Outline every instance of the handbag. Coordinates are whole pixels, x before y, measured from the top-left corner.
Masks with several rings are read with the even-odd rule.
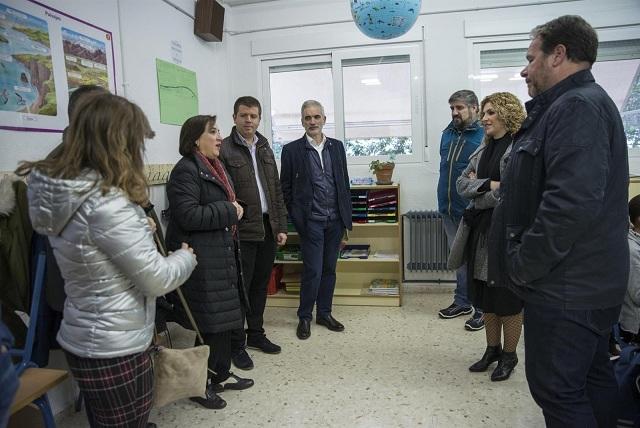
[[[462,266],[465,262],[465,259],[467,242],[469,238],[471,230],[470,226],[462,218],[457,229],[455,237],[451,246],[447,262],[447,268],[451,270],[455,270]]]
[[[208,361],[210,350],[208,345],[200,345],[185,349],[175,349],[164,347],[154,343],[151,354],[153,363],[154,383],[153,406],[159,407],[184,398],[199,396],[204,398],[207,384]],[[181,290],[177,287],[176,291],[192,326],[197,335],[199,342],[204,343],[203,339]],[[166,257],[166,250],[159,239],[156,230],[154,238],[161,254]]]

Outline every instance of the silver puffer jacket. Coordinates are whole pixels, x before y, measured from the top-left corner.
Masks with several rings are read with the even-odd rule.
[[[168,293],[186,281],[196,265],[196,258],[187,250],[178,250],[166,258],[159,254],[143,210],[127,199],[123,193],[115,188],[104,196],[96,184],[96,173],[88,172],[73,180],[53,179],[34,170],[29,177],[28,186],[29,212],[34,230],[48,236],[65,282],[66,299],[63,320],[56,339],[64,349],[78,356],[88,358],[110,358],[142,352],[151,344],[155,315],[155,297]]]

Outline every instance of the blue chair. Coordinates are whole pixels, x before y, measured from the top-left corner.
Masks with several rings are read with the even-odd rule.
[[[33,243],[36,256],[36,265],[30,311],[30,319],[24,349],[10,349],[11,356],[21,359],[16,365],[16,371],[20,380],[20,386],[10,410],[11,415],[32,403],[40,409],[45,428],[55,428],[56,425],[47,395],[47,391],[65,380],[69,376],[67,371],[39,368],[32,360],[32,355],[44,283],[44,277],[46,262],[46,254],[44,242],[46,238],[41,235],[34,235]]]

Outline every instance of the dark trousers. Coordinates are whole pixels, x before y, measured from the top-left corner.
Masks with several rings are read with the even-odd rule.
[[[617,385],[611,362],[608,355],[608,340],[612,325],[616,322],[620,311],[620,306],[597,310],[569,310],[525,303],[524,310],[524,324],[526,375],[533,398],[542,409],[547,427],[570,428],[607,428],[615,426],[615,416],[614,412],[617,390]]]
[[[308,220],[304,233],[300,235],[300,243],[303,261],[303,269],[301,281],[300,302],[297,314],[300,319],[311,320],[314,303],[316,307],[316,317],[322,317],[331,315],[332,302],[336,279],[336,267],[339,247],[343,233],[344,227],[341,221],[339,219],[322,221]]]
[[[245,338],[256,338],[266,335],[263,327],[265,306],[267,297],[267,288],[273,266],[277,246],[274,239],[268,216],[264,214],[263,219],[265,237],[263,241],[240,241],[241,257],[244,284],[247,292],[250,306],[250,313],[246,314],[243,306],[243,316],[246,320],[247,327],[246,334],[244,328],[233,331],[231,337],[233,351],[238,351],[245,348]]]
[[[92,428],[101,427],[111,427],[146,428],[152,404],[153,392],[153,371],[151,357],[147,351],[127,356],[104,359],[97,359],[80,357],[65,351],[65,355],[71,371],[78,385],[84,399],[87,412],[87,417]]]
[[[210,352],[208,362],[208,368],[215,373],[208,372],[208,376],[213,384],[221,383],[228,379],[230,375],[231,361],[231,330],[217,333],[202,333],[204,344],[210,346]],[[200,344],[197,335],[195,341],[195,346]]]

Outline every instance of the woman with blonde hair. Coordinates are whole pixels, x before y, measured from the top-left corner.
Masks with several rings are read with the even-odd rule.
[[[16,172],[20,175],[28,175],[29,214],[35,231],[48,236],[65,283],[66,299],[63,312],[64,316],[57,338],[66,355],[67,361],[85,399],[88,417],[91,427],[146,427],[152,402],[153,388],[152,362],[148,350],[152,340],[155,312],[155,298],[173,290],[187,280],[197,263],[192,249],[186,244],[166,258],[158,253],[149,224],[141,206],[148,202],[148,189],[143,169],[144,139],[153,135],[146,117],[139,107],[123,98],[107,93],[85,96],[74,112],[60,148],[42,161],[22,162]]]
[[[457,191],[464,197],[471,201],[464,213],[462,227],[466,226],[471,229],[463,251],[468,265],[469,295],[474,306],[483,308],[487,343],[486,351],[480,360],[468,368],[473,372],[485,372],[491,363],[498,361],[498,365],[491,375],[491,381],[500,381],[508,379],[518,361],[516,351],[522,328],[522,302],[514,293],[498,284],[487,284],[488,247],[487,240],[493,209],[497,205],[500,189],[500,178],[508,159],[514,135],[518,130],[525,118],[526,114],[521,102],[515,95],[505,92],[497,92],[482,99],[480,115],[485,134],[482,144],[469,158],[469,164],[456,183]],[[501,344],[501,332],[504,332],[504,349]]]

